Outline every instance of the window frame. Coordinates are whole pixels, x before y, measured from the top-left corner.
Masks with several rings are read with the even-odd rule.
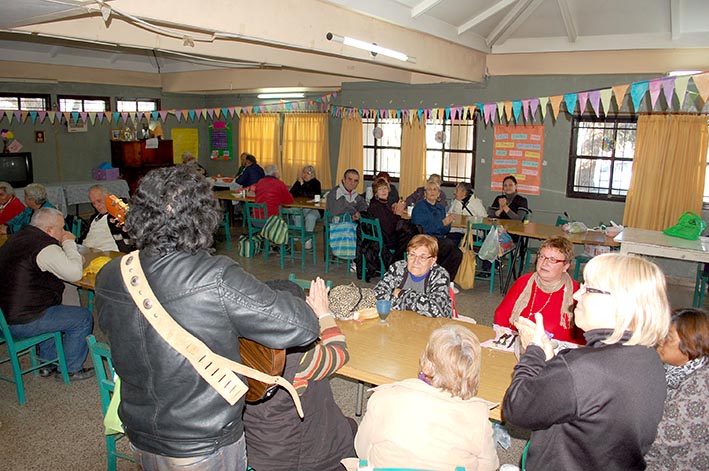
[[[637,133],[637,115],[625,114],[615,114],[602,117],[598,117],[591,115],[574,115],[572,119],[571,128],[571,134],[569,148],[569,158],[567,164],[567,174],[566,197],[571,198],[597,200],[604,201],[625,202],[627,195],[616,195],[612,194],[613,186],[613,174],[616,162],[632,162],[635,156],[634,153],[632,159],[617,157],[615,155],[616,147],[614,146],[612,157],[604,157],[588,155],[583,155],[579,156],[576,151],[578,144],[578,132],[579,128],[578,123],[582,122],[605,123],[614,123],[614,137],[617,138],[618,128],[618,123],[633,123]],[[609,185],[606,193],[593,193],[574,190],[574,181],[575,177],[576,163],[579,158],[586,160],[601,160],[605,161],[610,160],[610,168],[611,174],[609,178]]]
[[[363,168],[362,166],[363,172],[362,178],[366,181],[373,181],[376,175],[381,172],[386,170],[379,169],[377,165],[379,159],[377,150],[388,149],[398,150],[400,159],[399,161],[401,164],[401,143],[398,147],[394,146],[386,146],[378,145],[380,139],[374,139],[374,145],[368,145],[363,142]],[[365,125],[373,124],[374,128],[378,127],[380,120],[398,121],[403,133],[403,120],[400,118],[380,118],[378,115],[373,118],[362,118],[363,129]],[[365,161],[366,149],[372,149],[374,153],[374,169],[373,173],[369,174],[365,166]],[[393,182],[400,182],[400,176],[395,177],[390,175],[390,180]]]
[[[2,108],[2,110],[7,111],[39,111],[32,109],[24,109],[22,106],[22,100],[26,98],[27,99],[35,99],[39,98],[44,100],[44,111],[51,111],[51,95],[47,94],[19,93],[0,93],[0,96],[8,98],[17,98],[19,106],[17,109],[12,109]]]
[[[111,102],[110,97],[102,96],[74,95],[57,95],[57,107],[60,112],[86,112],[85,107],[85,101],[105,101],[106,109],[102,111],[111,111]],[[81,100],[82,110],[65,110],[61,109],[61,101],[66,99],[73,100]],[[99,110],[94,112],[100,112]]]
[[[441,175],[441,187],[455,187],[458,183],[465,182],[470,183],[474,186],[475,182],[476,170],[477,142],[477,130],[478,126],[477,113],[475,113],[471,119],[462,119],[454,120],[451,118],[443,120],[439,120],[430,119],[426,121],[426,126],[431,125],[436,126],[442,121],[443,126],[443,130],[447,135],[451,135],[450,130],[454,121],[468,121],[473,124],[465,124],[473,127],[472,141],[472,149],[446,148],[445,143],[442,144],[441,148],[432,148],[428,147],[428,141],[426,144],[427,161],[429,152],[441,152],[441,168],[435,172],[431,172]],[[465,179],[452,181],[447,179],[444,171],[445,167],[445,156],[446,152],[471,154],[471,165],[470,180]]]
[[[161,109],[160,98],[153,98],[137,97],[139,98],[131,97],[116,97],[115,100],[116,107],[115,109],[119,112],[119,102],[134,102],[136,106],[136,110],[129,112],[134,112],[141,113],[148,112],[157,111]],[[155,108],[152,110],[138,110],[138,102],[149,102],[154,104]]]

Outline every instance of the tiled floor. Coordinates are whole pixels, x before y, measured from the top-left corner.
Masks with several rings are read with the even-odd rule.
[[[0,381],[0,469],[7,471],[53,470],[94,471],[105,469],[105,451],[102,433],[102,421],[97,386],[94,379],[67,386],[54,380],[25,375],[27,403],[18,407],[13,384]],[[285,278],[294,272],[299,279],[320,276],[333,281],[335,285],[354,282],[364,286],[364,282],[355,280],[355,276],[347,271],[345,264],[335,265],[326,275],[322,255],[322,238],[318,239],[318,265],[307,263],[305,272],[300,269],[300,261],[287,261],[285,269],[280,269],[277,256],[271,256],[266,264],[261,255],[252,260],[238,257],[237,241],[239,228],[235,228],[231,252],[226,253],[223,237],[217,244],[218,253],[234,257],[249,273],[262,280]],[[457,295],[458,308],[461,314],[475,318],[479,324],[491,325],[494,308],[502,300],[498,289],[489,294],[487,285],[479,283],[475,288]],[[332,382],[336,398],[346,415],[353,416],[356,385],[347,379],[335,378]],[[525,431],[513,431],[512,447],[508,450],[498,449],[501,463],[518,463],[527,436]],[[691,304],[691,292],[687,288],[670,286],[670,296],[674,306]],[[118,470],[136,470],[136,466],[120,461]],[[5,364],[0,367],[0,374],[8,376],[9,366]],[[96,325],[93,333],[101,340],[106,339]]]

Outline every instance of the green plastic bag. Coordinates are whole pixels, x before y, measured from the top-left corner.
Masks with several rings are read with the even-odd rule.
[[[691,211],[688,211],[681,215],[678,221],[675,225],[664,230],[663,233],[670,236],[682,238],[690,240],[697,240],[702,232],[706,229],[707,225],[697,214]]]

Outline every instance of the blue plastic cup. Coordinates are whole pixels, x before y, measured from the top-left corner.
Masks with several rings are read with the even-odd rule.
[[[388,316],[391,310],[391,301],[387,299],[383,299],[381,300],[377,300],[376,306],[378,314],[380,318],[380,322],[385,323]]]

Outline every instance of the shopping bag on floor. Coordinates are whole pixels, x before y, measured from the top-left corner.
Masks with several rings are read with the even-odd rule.
[[[472,289],[474,286],[476,267],[476,255],[473,248],[473,236],[470,230],[468,230],[465,235],[463,240],[459,248],[464,253],[454,281],[458,285],[464,290]]]

